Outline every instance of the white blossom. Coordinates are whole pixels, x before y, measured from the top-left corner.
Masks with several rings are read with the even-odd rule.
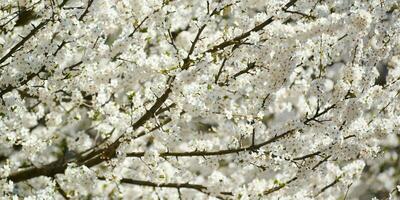
[[[362,199],[376,195],[398,200],[400,116],[400,6],[397,0],[348,1],[344,0],[317,1],[305,0],[240,0],[198,1],[192,0],[52,1],[2,0],[0,6],[0,199],[150,199]]]

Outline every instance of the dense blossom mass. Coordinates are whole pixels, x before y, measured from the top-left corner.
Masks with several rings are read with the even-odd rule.
[[[2,199],[271,199],[399,199],[400,185],[400,134],[400,2],[396,0],[38,0],[2,0],[0,4],[0,195]]]

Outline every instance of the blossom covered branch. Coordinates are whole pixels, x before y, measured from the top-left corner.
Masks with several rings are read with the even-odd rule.
[[[391,198],[397,197],[393,189],[399,184],[397,169],[398,154],[400,73],[400,6],[396,0],[374,1],[348,1],[290,0],[285,1],[237,0],[207,1],[159,0],[144,1],[132,0],[115,1],[35,0],[17,0],[0,2],[0,194],[6,198],[50,199],[55,198],[76,199],[89,198],[112,199],[202,199],[206,198],[233,199],[311,199],[364,198],[355,188],[368,188],[370,194],[379,198],[384,194]],[[386,179],[381,177],[392,177],[384,184],[372,185]]]

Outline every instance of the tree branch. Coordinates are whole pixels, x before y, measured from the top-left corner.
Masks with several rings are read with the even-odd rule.
[[[124,178],[120,180],[121,183],[130,184],[134,185],[152,187],[166,188],[170,188],[183,189],[181,188],[189,189],[193,189],[206,194],[210,195],[210,192],[206,191],[209,189],[206,186],[198,184],[182,183],[157,183],[149,181],[138,180],[134,179],[132,179]],[[222,192],[219,194],[226,195],[233,195],[233,193],[231,192]],[[103,177],[98,177],[99,180],[107,180]]]
[[[251,32],[257,32],[261,30],[265,27],[270,24],[274,21],[274,16],[272,16],[260,24],[256,26],[250,30],[232,39],[221,43],[207,50],[206,52],[215,52],[219,50],[223,49],[229,46],[240,43],[240,41],[248,37],[249,37]],[[292,6],[298,1],[296,0],[292,0],[286,4],[282,9],[282,10],[286,10]]]
[[[82,14],[79,18],[79,21],[82,21],[85,16],[86,16],[89,11],[89,9],[91,6],[94,0],[88,0],[88,4],[86,8]]]
[[[43,21],[42,21],[39,25],[33,28],[33,29],[27,36],[23,37],[21,41],[19,42],[8,51],[8,53],[3,56],[0,60],[0,64],[2,64],[4,62],[23,46],[28,40],[36,34],[42,28],[51,20],[47,19]]]
[[[279,135],[277,135],[266,141],[256,145],[252,145],[248,147],[232,149],[228,149],[215,151],[200,151],[178,152],[166,152],[160,153],[161,158],[162,157],[193,157],[202,156],[200,157],[207,156],[217,156],[222,155],[239,153],[247,151],[254,151],[259,149],[262,147],[277,141],[282,138],[291,134],[296,130],[292,129],[290,130],[285,132]],[[129,157],[143,157],[145,153],[146,152],[133,152],[126,155]]]

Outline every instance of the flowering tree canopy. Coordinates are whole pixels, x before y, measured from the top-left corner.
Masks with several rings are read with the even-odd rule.
[[[399,158],[400,98],[400,1],[394,0],[119,0],[2,0],[0,5],[0,195],[5,199],[180,199],[324,199],[395,198],[399,196],[396,186],[400,184]]]

